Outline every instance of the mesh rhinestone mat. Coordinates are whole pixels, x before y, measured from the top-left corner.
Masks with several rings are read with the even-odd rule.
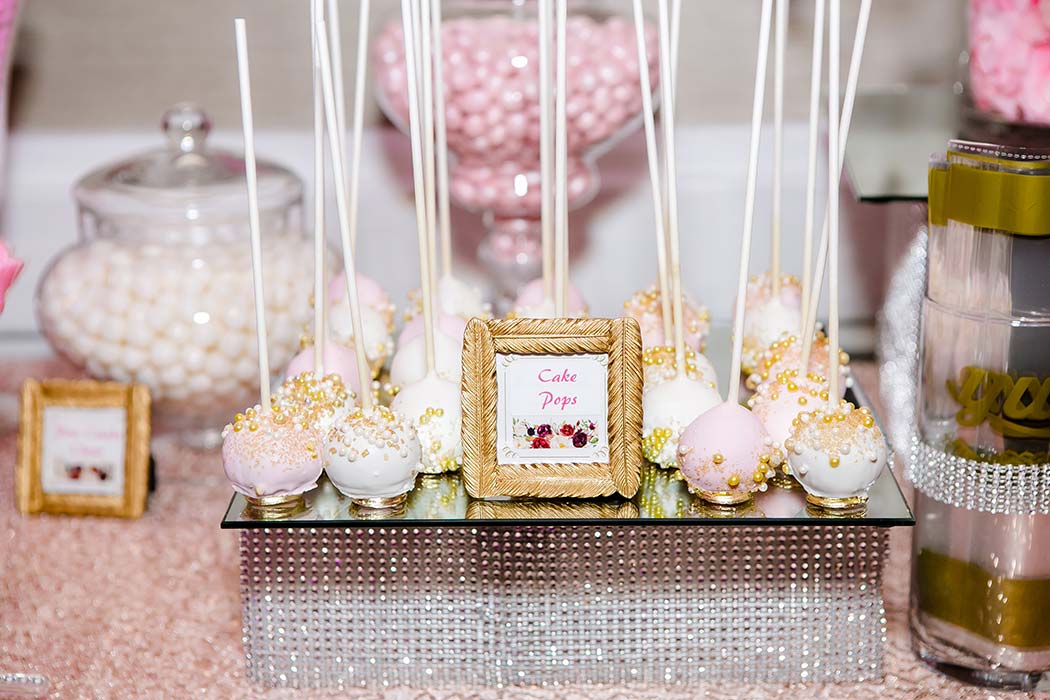
[[[863,681],[881,678],[886,628],[880,582],[888,535],[884,528],[828,527],[542,527],[319,529],[254,529],[240,533],[243,633],[249,679],[264,685],[295,688],[416,686],[420,687],[659,683],[684,684],[702,681]]]

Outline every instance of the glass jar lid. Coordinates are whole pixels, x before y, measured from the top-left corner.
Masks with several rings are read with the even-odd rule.
[[[202,109],[190,103],[179,103],[163,114],[162,127],[168,142],[166,146],[93,171],[79,180],[74,189],[74,195],[79,205],[104,218],[154,224],[224,225],[246,221],[248,217],[245,165],[242,155],[207,146],[206,138],[211,128],[211,121]],[[292,171],[269,161],[257,160],[259,204],[262,213],[286,210],[301,200],[303,183]]]

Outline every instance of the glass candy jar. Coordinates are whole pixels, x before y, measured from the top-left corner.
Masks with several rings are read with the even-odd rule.
[[[189,443],[208,444],[235,412],[258,400],[257,355],[244,158],[206,145],[210,122],[205,114],[191,105],[177,105],[163,116],[167,146],[91,172],[76,184],[74,194],[78,206],[79,241],[54,259],[37,289],[36,307],[41,328],[54,349],[97,379],[144,383],[151,390],[155,431],[177,433]],[[258,173],[269,353],[273,369],[282,368],[297,350],[301,330],[311,317],[312,248],[301,229],[302,182],[289,169],[259,160]]]
[[[540,106],[537,0],[447,0],[443,7],[441,42],[447,137],[450,154],[450,194],[453,201],[464,209],[482,214],[488,231],[478,250],[479,257],[505,291],[515,295],[520,286],[540,273]],[[633,17],[621,14],[626,6],[613,0],[574,0],[568,7],[566,54],[567,184],[569,208],[585,206],[601,189],[596,160],[641,123],[641,98],[638,56]],[[399,15],[390,19],[375,40],[373,61],[377,96],[381,109],[398,127],[407,132],[408,106],[402,29]],[[653,88],[659,85],[658,46],[656,26],[646,26],[648,64]]]
[[[916,490],[911,620],[915,649],[925,661],[951,674],[979,684],[1033,688],[1050,674],[1050,351],[1050,283],[1045,272],[1050,266],[1050,151],[954,141],[945,159],[931,167],[927,283],[923,308],[918,410],[919,433],[914,439],[907,473]]]

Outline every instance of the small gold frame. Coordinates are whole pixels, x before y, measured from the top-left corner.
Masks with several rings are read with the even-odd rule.
[[[136,518],[143,514],[147,501],[150,439],[150,395],[146,386],[84,380],[41,380],[27,379],[23,385],[21,396],[21,419],[18,438],[18,457],[16,469],[16,502],[19,511],[24,514],[44,512],[77,515]],[[44,409],[54,406],[85,408],[124,408],[127,413],[123,495],[62,494],[44,493],[41,482],[43,423]]]
[[[643,458],[641,447],[642,411],[641,405],[643,377],[639,326],[634,319],[540,319],[484,320],[475,318],[469,322],[464,338],[462,382],[462,429],[464,482],[468,493],[477,499],[500,496],[550,498],[589,498],[619,494],[630,499],[638,489]],[[539,355],[589,354],[608,354],[608,424],[609,462],[603,463],[506,465],[498,463],[496,439],[497,413],[496,354]]]

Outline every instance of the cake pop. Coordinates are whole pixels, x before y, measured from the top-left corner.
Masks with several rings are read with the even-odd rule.
[[[650,391],[643,393],[643,428],[642,450],[646,459],[665,468],[678,468],[677,450],[680,437],[684,429],[696,418],[720,403],[721,397],[709,382],[690,378],[682,374],[672,379],[659,384]]]
[[[486,302],[480,289],[469,284],[459,278],[444,274],[437,282],[437,305],[440,312],[468,320],[474,317],[486,318],[491,316],[491,306]]]
[[[677,447],[677,457],[680,469],[690,491],[706,501],[722,505],[733,505],[749,500],[755,491],[766,491],[768,479],[774,475],[774,465],[779,459],[772,440],[755,414],[742,405],[720,402],[689,425],[682,434]]]
[[[642,355],[644,378],[643,391],[647,392],[665,382],[674,379],[677,375],[675,347],[663,345],[651,347],[644,350]],[[718,391],[717,376],[716,370],[706,355],[690,350],[685,350],[686,376],[690,379],[705,383],[713,390]]]
[[[467,323],[462,317],[439,313],[437,319],[437,331],[446,335],[451,338],[462,342]],[[424,333],[424,325],[422,316],[418,316],[405,323],[398,338],[398,347],[401,347]]]
[[[752,390],[756,390],[762,384],[772,380],[785,371],[794,371],[797,377],[801,362],[802,342],[797,334],[788,334],[773,342],[763,351],[756,355],[753,372],[746,378],[745,385]],[[818,332],[813,341],[806,374],[813,374],[827,377],[829,370],[829,348],[828,339],[822,332]],[[844,395],[846,388],[852,385],[848,367],[849,355],[840,349],[839,356],[840,376],[841,380],[839,386],[840,393]]]
[[[425,59],[421,71],[410,61],[406,64],[409,94],[409,123],[412,146],[412,164],[420,279],[419,307],[423,326],[423,334],[409,340],[399,347],[391,361],[390,382],[400,389],[416,383],[431,375],[458,384],[461,374],[462,341],[436,331],[435,287],[433,277],[436,230],[432,216],[434,159],[433,136],[426,127],[431,121],[433,108],[427,67],[431,62]],[[415,55],[415,43],[419,43],[425,52],[429,44],[428,37],[432,29],[427,10],[429,2],[420,6],[419,28],[420,36],[415,37],[413,16],[403,17],[406,56]],[[411,10],[410,5],[403,5],[404,9]]]
[[[360,407],[337,418],[326,434],[323,454],[328,475],[333,484],[359,506],[379,508],[393,507],[404,503],[406,493],[412,488],[420,460],[420,445],[411,424],[403,417],[388,408],[377,405],[370,391],[362,392]],[[339,150],[333,82],[324,21],[315,23],[314,31],[321,73],[329,147],[336,185],[336,197],[345,274],[348,288],[347,300],[355,336],[365,336],[362,327],[362,309],[358,297],[350,232],[351,215],[346,200],[346,185],[343,153]],[[365,374],[368,363],[363,346],[357,345],[355,350],[359,372]],[[402,0],[403,21],[410,24],[411,8],[410,0]]]
[[[299,495],[315,487],[322,470],[320,455],[320,435],[299,417],[274,410],[264,411],[257,405],[234,417],[236,418],[222,430],[222,457],[224,471],[234,490],[263,505],[276,504],[277,499]]]
[[[758,355],[773,342],[786,334],[798,333],[802,323],[802,290],[798,279],[789,275],[782,276],[779,294],[774,297],[769,273],[765,273],[751,278],[747,286],[747,295],[744,307],[744,344],[742,368],[747,375],[755,371]]]
[[[374,377],[385,363],[394,347],[394,343],[386,321],[380,313],[371,307],[361,306],[360,320],[364,341],[364,349]],[[346,346],[354,345],[353,325],[349,307],[345,296],[330,307],[328,314],[329,324],[329,331],[333,339]]]
[[[334,422],[326,436],[324,446],[325,471],[336,488],[359,505],[377,508],[389,508],[403,504],[420,468],[421,448],[414,429],[407,419],[386,407],[375,406],[369,411],[359,408],[345,414]]]
[[[647,160],[658,240],[664,236],[665,219],[667,227],[668,258],[674,338],[674,378],[662,382],[643,394],[643,455],[651,461],[666,468],[678,467],[677,446],[682,430],[698,416],[719,403],[720,396],[711,386],[711,379],[690,379],[685,345],[683,299],[680,270],[673,93],[666,93],[663,124],[666,153],[666,188],[661,187],[659,157],[657,151],[644,28],[644,21],[640,0],[634,3],[636,46],[639,59],[643,105],[643,121],[646,140]],[[670,43],[666,0],[660,0],[660,69],[662,75],[673,75],[670,65]],[[666,207],[661,198],[661,192],[666,192]]]
[[[861,506],[867,499],[867,494],[888,461],[888,447],[884,437],[868,408],[857,408],[847,401],[840,401],[836,408],[819,408],[815,411],[800,414],[791,436],[784,442],[792,475],[805,487],[808,502],[825,508],[840,509]]]
[[[356,357],[354,351],[345,346],[326,339],[323,346],[323,367],[325,373],[337,376],[356,396],[361,390],[361,383],[357,373]],[[291,361],[286,368],[284,374],[286,382],[306,373],[316,374],[315,369],[315,354],[311,343],[300,351]],[[368,378],[366,386],[371,383],[371,378]]]
[[[544,282],[542,278],[538,278],[527,283],[521,288],[508,317],[529,318],[550,318],[555,317],[554,299],[545,295],[544,288]],[[569,281],[566,286],[565,301],[565,311],[566,317],[575,318],[586,317],[589,312],[588,306],[579,289]]]
[[[396,308],[390,296],[375,279],[358,273],[357,278],[358,291],[362,306],[367,307],[379,313],[386,323],[389,333],[394,331],[396,319]],[[341,271],[328,285],[328,303],[330,307],[346,303],[346,285],[345,276]]]
[[[417,382],[404,386],[394,398],[391,407],[409,420],[415,429],[422,449],[422,473],[437,474],[459,469],[462,458],[460,388],[458,384],[440,378],[432,373]]]
[[[759,387],[755,394],[748,399],[747,404],[758,418],[773,441],[774,447],[783,450],[784,444],[792,432],[794,423],[800,413],[811,411],[828,401],[828,386],[824,376],[813,374],[798,378],[796,370],[786,370]]]
[[[819,508],[834,510],[859,509],[865,506],[869,491],[888,460],[887,442],[869,410],[838,399],[839,355],[833,352],[830,357],[829,392],[830,400],[826,406],[799,416],[791,436],[785,443],[791,471],[807,492],[807,501]],[[840,0],[831,0],[829,18],[828,174],[830,191],[834,191],[841,175],[843,160],[842,149],[848,125],[840,130],[839,109],[839,30]],[[839,207],[837,197],[831,197],[828,204],[829,328],[829,347],[837,347],[839,335]],[[847,93],[847,102],[852,104],[851,96]],[[858,22],[866,21],[865,12]]]
[[[740,382],[735,379],[739,376],[743,353],[746,291],[754,220],[755,199],[768,48],[772,8],[772,0],[763,0],[747,171],[744,226],[741,242],[734,325],[731,379],[727,399],[700,415],[687,426],[680,438],[677,451],[681,472],[691,491],[706,501],[720,505],[733,505],[749,501],[754,491],[767,489],[766,480],[774,474],[773,467],[777,462],[772,441],[758,417],[739,403]],[[666,14],[666,0],[660,0],[661,15]]]
[[[630,299],[624,303],[625,315],[638,321],[641,330],[643,349],[671,344],[674,339],[665,336],[661,305],[661,295],[658,287],[652,286],[644,290],[637,292]],[[686,325],[684,330],[686,346],[701,353],[704,348],[704,340],[710,328],[710,315],[707,309],[685,296],[683,300],[683,311]]]
[[[263,296],[264,285],[261,252],[261,236],[246,30],[244,19],[234,20],[245,156],[253,287],[255,304],[261,403],[238,415],[222,431],[222,455],[224,471],[233,488],[247,497],[250,505],[264,513],[285,512],[302,505],[301,494],[315,486],[321,472],[318,435],[315,430],[271,404],[266,321]]]

